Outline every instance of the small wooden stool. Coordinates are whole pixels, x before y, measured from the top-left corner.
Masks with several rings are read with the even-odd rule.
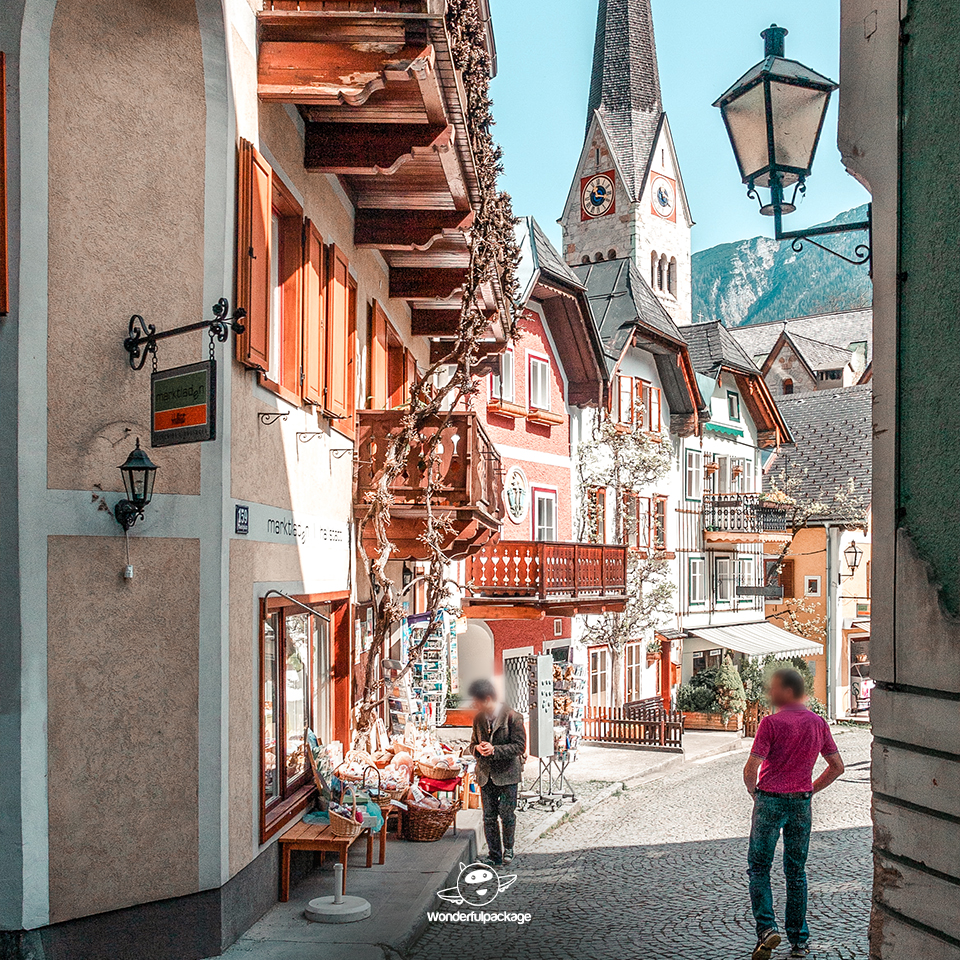
[[[346,877],[348,853],[351,846],[362,836],[366,835],[366,867],[373,867],[373,835],[369,827],[353,838],[346,838],[335,835],[329,825],[317,824],[306,824],[301,821],[289,829],[278,841],[281,849],[281,883],[280,902],[287,902],[289,898],[291,855],[294,850],[336,853],[344,869],[344,877]],[[380,864],[385,863],[386,832],[385,827],[380,832]]]

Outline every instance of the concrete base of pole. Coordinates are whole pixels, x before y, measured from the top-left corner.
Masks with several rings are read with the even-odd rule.
[[[309,902],[304,912],[305,917],[312,922],[325,923],[348,923],[363,920],[371,916],[371,904],[363,898],[348,896],[344,896],[339,903],[334,897],[317,898]]]

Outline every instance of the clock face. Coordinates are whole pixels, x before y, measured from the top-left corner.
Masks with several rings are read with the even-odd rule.
[[[583,219],[595,219],[614,212],[615,204],[615,184],[612,173],[605,173],[586,178],[582,182],[581,202]]]
[[[653,212],[659,217],[674,221],[676,220],[676,184],[670,179],[661,175],[654,175],[651,184],[651,199]]]

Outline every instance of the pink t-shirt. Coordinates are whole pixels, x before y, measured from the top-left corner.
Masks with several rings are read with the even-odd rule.
[[[828,757],[839,752],[827,722],[803,705],[783,709],[761,720],[751,755],[763,760],[759,777],[758,788],[764,792],[782,794],[811,792],[813,788],[813,772],[818,756]]]

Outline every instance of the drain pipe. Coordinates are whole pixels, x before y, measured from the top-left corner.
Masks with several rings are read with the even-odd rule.
[[[831,722],[838,718],[838,686],[839,678],[837,668],[837,598],[839,577],[838,572],[838,530],[829,523],[825,525],[826,553],[826,590],[825,594],[826,616],[825,630],[826,634],[825,648],[827,671],[827,712]]]

